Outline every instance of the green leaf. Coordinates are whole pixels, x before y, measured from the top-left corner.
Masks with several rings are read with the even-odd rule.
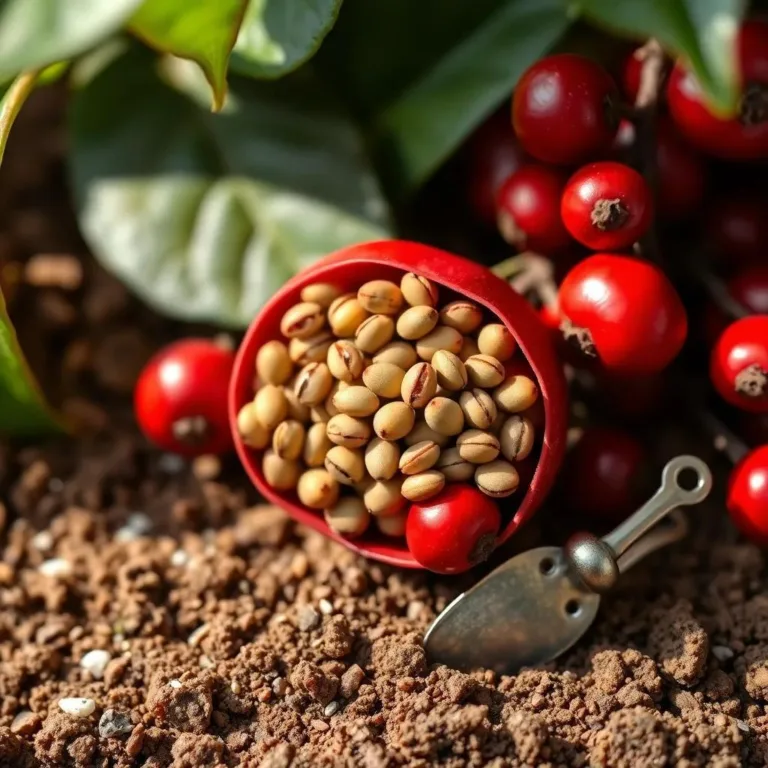
[[[140,0],[39,0],[0,0],[0,80],[11,78],[23,71],[34,69],[56,62],[72,58],[92,47],[119,29],[139,5]]]
[[[231,66],[234,71],[257,78],[268,79],[281,77],[296,69],[315,53],[334,24],[341,8],[342,0],[250,0],[235,46]]]
[[[227,93],[226,76],[230,54],[235,42],[248,0],[146,0],[130,21],[130,30],[156,49],[196,62],[201,67],[214,93],[213,106],[217,112],[222,106]]]
[[[714,106],[725,112],[735,109],[737,98],[737,81],[735,69],[735,51],[736,35],[746,4],[741,0],[578,0],[571,8],[574,13],[581,12],[594,21],[622,33],[641,38],[655,37],[669,50],[687,60]]]
[[[265,301],[290,276],[325,253],[351,243],[386,236],[388,211],[356,130],[338,111],[316,81],[307,79],[305,71],[274,83],[235,79],[224,113],[213,115],[160,80],[150,61],[134,52],[110,65],[76,96],[73,107],[71,173],[82,231],[97,257],[155,307],[179,318],[206,320],[234,327],[247,325]]]

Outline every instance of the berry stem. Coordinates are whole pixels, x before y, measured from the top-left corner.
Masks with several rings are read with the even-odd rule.
[[[749,452],[747,445],[717,417],[706,408],[702,407],[696,410],[696,416],[700,425],[711,437],[716,450],[726,455],[731,463],[736,464]]]
[[[553,277],[554,269],[552,262],[548,259],[533,252],[527,251],[505,260],[494,266],[491,271],[502,279],[507,280],[516,292],[522,295],[534,290],[544,307],[557,307],[557,288]]]

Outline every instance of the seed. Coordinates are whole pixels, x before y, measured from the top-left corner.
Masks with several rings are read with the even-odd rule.
[[[442,451],[435,468],[442,472],[448,482],[464,482],[469,480],[474,476],[475,466],[460,456],[458,448],[453,447],[446,450]]]
[[[403,295],[400,289],[396,284],[386,280],[373,280],[362,285],[358,291],[357,298],[362,307],[369,312],[379,314],[394,315],[399,311],[403,303]]]
[[[293,420],[286,420],[278,424],[273,435],[272,447],[275,453],[283,459],[294,460],[298,459],[302,452],[306,435],[305,427],[297,421]]]
[[[446,350],[457,355],[461,348],[463,341],[463,337],[459,332],[452,328],[440,325],[436,327],[433,331],[420,339],[416,343],[416,350],[419,357],[424,360],[430,362],[434,354],[440,350]]]
[[[242,407],[238,413],[237,418],[237,426],[238,432],[245,444],[254,449],[260,450],[266,447],[269,442],[269,432],[259,421],[256,414],[255,402],[249,402]]]
[[[365,455],[365,465],[369,475],[375,480],[389,480],[397,473],[400,456],[400,449],[396,443],[378,438],[374,438],[366,448]]]
[[[329,331],[325,330],[315,335],[305,339],[293,338],[289,343],[288,350],[290,358],[295,364],[303,366],[311,362],[325,362],[328,350],[334,340],[334,335]]]
[[[436,397],[425,407],[425,421],[430,428],[439,433],[445,435],[458,435],[462,430],[464,426],[464,415],[458,403],[445,397]]]
[[[293,366],[286,345],[277,340],[272,340],[263,345],[259,350],[256,357],[256,371],[261,382],[277,385],[284,384],[292,374]]]
[[[332,302],[342,293],[337,287],[328,283],[314,283],[304,287],[301,292],[301,298],[303,302],[313,302],[318,304],[325,309],[329,308]]]
[[[438,292],[437,287],[426,278],[411,272],[405,274],[401,280],[400,288],[407,303],[412,306],[428,306],[432,307],[436,306],[438,299]]]
[[[365,471],[365,466],[362,453],[343,446],[338,445],[331,448],[327,453],[324,460],[325,468],[335,480],[346,485],[352,485],[362,481]]]
[[[499,441],[493,434],[477,429],[472,429],[464,432],[457,438],[457,448],[460,456],[464,459],[474,464],[484,464],[495,460],[498,456],[500,449]]]
[[[330,391],[333,384],[333,379],[328,368],[325,363],[308,363],[298,374],[295,385],[295,392],[300,402],[306,405],[317,405],[323,401]]]
[[[459,399],[459,403],[468,424],[478,429],[487,430],[491,428],[497,416],[497,408],[492,397],[488,393],[480,389],[476,388],[462,392]]]
[[[266,482],[272,487],[277,490],[289,490],[295,488],[300,474],[300,466],[298,462],[281,458],[273,450],[267,450],[264,454],[262,462],[262,469]]]
[[[386,440],[398,440],[406,436],[414,426],[415,418],[415,412],[413,408],[401,401],[385,404],[375,415],[373,421],[373,428],[379,438]]]
[[[517,489],[519,482],[519,476],[515,468],[505,460],[498,459],[489,463],[478,466],[474,476],[478,488],[487,495],[496,498],[502,498],[510,495]]]
[[[358,301],[356,295],[351,293],[342,295],[333,301],[328,311],[328,321],[334,333],[340,337],[351,337],[360,324],[365,320],[368,314]]]
[[[325,314],[323,309],[319,304],[312,302],[302,302],[292,307],[284,314],[279,328],[285,337],[292,338],[307,338],[318,332],[325,322]]]
[[[297,486],[297,494],[302,504],[313,509],[324,509],[335,504],[338,499],[340,489],[338,484],[328,471],[324,469],[310,469],[302,474],[299,478]]]
[[[333,445],[326,434],[326,425],[323,423],[315,423],[307,430],[303,452],[303,459],[305,464],[310,467],[319,467],[323,466],[325,457]]]
[[[348,447],[349,448],[357,448],[361,447],[367,443],[371,436],[371,427],[366,421],[344,414],[338,414],[335,416],[331,417],[327,424],[326,431],[327,436],[334,444]]]
[[[416,306],[408,309],[400,315],[397,321],[396,329],[399,336],[405,339],[412,340],[420,339],[431,332],[437,324],[439,316],[437,310],[431,307],[423,306]]]
[[[468,334],[473,332],[482,324],[483,314],[480,308],[474,303],[464,300],[458,300],[450,303],[444,306],[440,313],[440,319],[442,324],[453,328],[464,334]]]
[[[502,426],[500,434],[501,453],[510,461],[523,460],[530,454],[534,443],[534,429],[530,420],[526,417],[516,414],[508,418]]]
[[[363,501],[367,510],[371,515],[384,517],[394,515],[400,512],[406,503],[401,493],[402,478],[392,479],[393,480],[378,481],[369,485],[363,495]]]
[[[425,500],[434,496],[442,490],[445,484],[445,478],[443,474],[436,470],[429,470],[418,474],[409,476],[403,482],[401,492],[406,499],[416,502]]]
[[[469,377],[475,386],[485,388],[492,388],[498,386],[503,380],[506,374],[504,365],[497,359],[489,355],[479,354],[468,358],[465,363]]]
[[[354,343],[348,340],[340,340],[331,344],[327,353],[327,365],[332,375],[341,381],[352,382],[360,377],[364,368],[363,356]]]
[[[391,399],[399,396],[405,371],[399,367],[391,363],[374,363],[363,371],[362,378],[365,386],[377,395],[381,397]]]
[[[254,410],[256,418],[269,432],[273,431],[278,424],[286,418],[288,406],[286,399],[281,388],[271,384],[267,384],[259,389],[256,393],[254,400]]]
[[[369,317],[358,327],[355,333],[355,345],[363,352],[372,354],[391,341],[394,334],[395,326],[394,322],[391,317],[381,314],[377,314]]]
[[[282,388],[283,393],[287,403],[287,414],[289,418],[302,422],[306,422],[310,420],[310,407],[299,402],[295,392],[295,379],[289,380]]]
[[[422,441],[406,449],[401,456],[399,463],[399,468],[402,473],[406,475],[414,475],[432,468],[436,463],[440,456],[440,447],[435,443],[431,441]]]
[[[335,381],[330,390],[323,403],[323,406],[330,417],[337,415],[339,411],[334,404],[334,397],[340,390],[340,385],[343,383],[339,381]]]
[[[429,363],[421,362],[409,368],[404,377],[401,386],[401,396],[404,402],[414,408],[423,408],[434,396],[437,384],[437,376],[434,368]]]
[[[501,362],[506,362],[513,354],[517,346],[514,338],[509,330],[502,324],[490,324],[483,327],[478,336],[478,346],[480,353],[494,357]]]
[[[385,517],[379,517],[375,518],[377,527],[382,534],[392,537],[402,537],[405,533],[407,518],[407,514],[398,514]]]
[[[479,349],[475,339],[467,336],[465,336],[463,342],[462,347],[458,355],[461,360],[466,363],[468,358],[479,353]]]
[[[405,440],[406,446],[412,446],[423,441],[430,441],[435,443],[442,448],[448,445],[450,441],[450,436],[439,433],[430,428],[425,421],[419,421],[414,427],[412,431],[406,436]]]
[[[537,385],[530,378],[520,375],[512,375],[493,391],[493,398],[499,408],[509,413],[515,413],[523,411],[530,407],[536,402],[539,393]]]
[[[441,349],[436,352],[432,359],[432,365],[435,369],[437,376],[437,381],[440,386],[449,391],[458,391],[462,389],[466,386],[468,381],[467,372],[464,364],[457,355],[449,351]]]
[[[325,510],[324,514],[326,522],[331,530],[342,535],[350,537],[362,535],[370,524],[370,517],[361,499],[353,496],[341,498],[334,506]]]
[[[333,404],[339,413],[345,414],[356,417],[364,417],[372,415],[380,406],[379,398],[370,390],[364,386],[349,386],[335,394],[333,398]]]

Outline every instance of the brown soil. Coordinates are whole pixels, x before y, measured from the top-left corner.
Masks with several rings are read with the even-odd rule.
[[[63,191],[59,130],[45,114],[60,107],[52,98],[33,102],[12,146],[0,185],[0,240],[3,261],[24,264],[12,307],[32,358],[44,381],[81,425],[83,435],[29,447],[0,445],[0,724],[0,766],[241,767],[362,766],[595,766],[639,768],[666,766],[762,766],[768,764],[768,592],[763,553],[734,535],[717,503],[691,513],[699,523],[695,535],[626,575],[583,642],[554,665],[504,678],[481,672],[469,676],[428,662],[419,641],[430,620],[472,578],[450,579],[391,569],[361,559],[288,521],[279,510],[259,504],[235,462],[206,457],[190,465],[149,448],[137,434],[130,415],[130,391],[137,372],[159,340],[187,332],[139,307],[120,285],[95,267],[78,239]],[[517,539],[518,548],[538,541],[541,520],[561,531],[571,523],[544,514]],[[69,696],[94,700],[93,713],[81,718],[63,711],[58,702]],[[80,666],[85,653],[98,649],[110,654],[89,671]]]

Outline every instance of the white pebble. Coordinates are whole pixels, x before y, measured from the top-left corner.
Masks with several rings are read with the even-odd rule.
[[[108,651],[101,649],[94,649],[83,655],[80,662],[80,666],[91,674],[94,678],[99,680],[103,678],[106,667],[112,659],[112,655]]]
[[[73,570],[71,563],[63,558],[53,558],[43,562],[39,567],[40,573],[46,576],[54,578],[61,577],[65,577],[71,574]]]
[[[326,599],[321,599],[318,604],[319,609],[322,614],[328,615],[332,614],[334,610],[333,605]]]
[[[152,522],[149,516],[142,512],[134,512],[129,515],[126,525],[139,534],[145,534],[151,531],[152,527]]]
[[[31,541],[33,547],[42,552],[48,552],[53,546],[54,542],[52,534],[47,530],[42,530],[33,537]]]
[[[94,712],[96,704],[94,700],[89,698],[70,697],[60,699],[58,703],[60,709],[67,714],[77,717],[85,718]]]
[[[200,643],[208,633],[210,629],[209,625],[207,623],[203,624],[192,632],[189,636],[187,641],[190,646],[195,647],[200,644]]]
[[[177,567],[183,567],[188,563],[189,559],[189,554],[183,549],[179,548],[173,552],[170,558],[170,562],[172,566]]]
[[[335,701],[331,701],[324,709],[324,716],[329,717],[336,713],[340,707],[339,702]]]
[[[168,684],[171,688],[178,689],[182,687],[182,683],[179,680],[175,679],[171,679]]]
[[[724,662],[729,660],[733,658],[735,654],[733,650],[726,646],[718,645],[714,645],[711,649],[713,654],[720,662]]]
[[[744,721],[740,719],[736,719],[735,721],[738,728],[742,731],[748,733],[750,730],[750,726]]]
[[[231,691],[236,695],[242,692],[242,687],[240,683],[236,680],[232,680],[230,684]]]

